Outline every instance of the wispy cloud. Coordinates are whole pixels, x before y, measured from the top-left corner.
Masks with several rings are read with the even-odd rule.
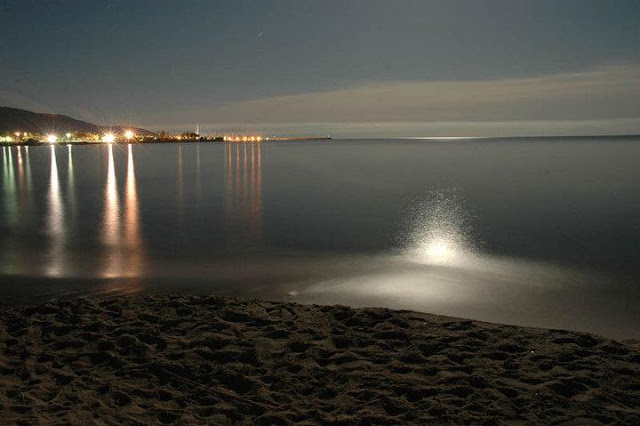
[[[605,120],[638,117],[640,109],[640,65],[617,65],[580,73],[556,74],[543,77],[480,81],[394,82],[376,83],[355,87],[318,93],[308,93],[259,99],[231,104],[211,111],[211,122],[252,122],[256,123],[291,122],[363,122],[386,121],[429,122],[482,121],[497,122],[524,120],[528,121]]]

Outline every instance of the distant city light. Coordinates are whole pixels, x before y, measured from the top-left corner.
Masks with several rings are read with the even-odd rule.
[[[52,143],[53,143],[57,142],[58,137],[54,134],[51,134],[47,135],[47,142]]]
[[[261,142],[267,140],[269,140],[269,138],[264,138],[261,136],[242,136],[224,135],[223,137],[222,135],[222,140],[229,142]]]
[[[104,135],[103,134],[102,141],[108,143],[112,143],[115,141],[115,137],[112,133],[108,133]]]
[[[67,133],[65,134],[66,138],[71,138],[72,134],[71,133]]]
[[[20,134],[20,132],[15,132],[15,136],[18,137],[20,137],[21,132]]]
[[[134,133],[130,130],[126,130],[124,134],[125,138],[128,140],[132,139],[134,137]]]

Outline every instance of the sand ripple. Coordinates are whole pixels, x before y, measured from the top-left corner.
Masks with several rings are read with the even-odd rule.
[[[432,423],[478,424],[640,424],[640,352],[626,344],[584,333],[502,326],[405,311],[316,306],[216,297],[176,296],[119,297],[61,301],[35,306],[1,308],[0,330],[0,416],[2,423],[144,424],[171,423],[347,424]]]

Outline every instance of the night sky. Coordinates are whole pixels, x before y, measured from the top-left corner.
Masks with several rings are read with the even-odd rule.
[[[568,122],[602,133],[640,132],[640,0],[466,1],[193,1],[135,0],[111,1],[0,0],[0,105],[70,115],[98,123],[127,122],[154,128],[191,128],[194,123],[421,122],[444,123],[452,133],[470,123],[500,123],[528,122],[527,129],[534,134],[537,126]]]

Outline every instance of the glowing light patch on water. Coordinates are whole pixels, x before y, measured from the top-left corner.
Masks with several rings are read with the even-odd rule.
[[[464,209],[464,202],[452,191],[433,193],[425,201],[417,204],[412,222],[413,229],[410,233],[409,238],[408,257],[415,262],[442,265],[458,266],[468,260],[474,250],[471,241],[468,214]]]
[[[419,249],[423,257],[435,263],[448,263],[454,261],[459,253],[455,246],[451,242],[444,239],[433,239],[435,240],[426,241],[424,246]]]

